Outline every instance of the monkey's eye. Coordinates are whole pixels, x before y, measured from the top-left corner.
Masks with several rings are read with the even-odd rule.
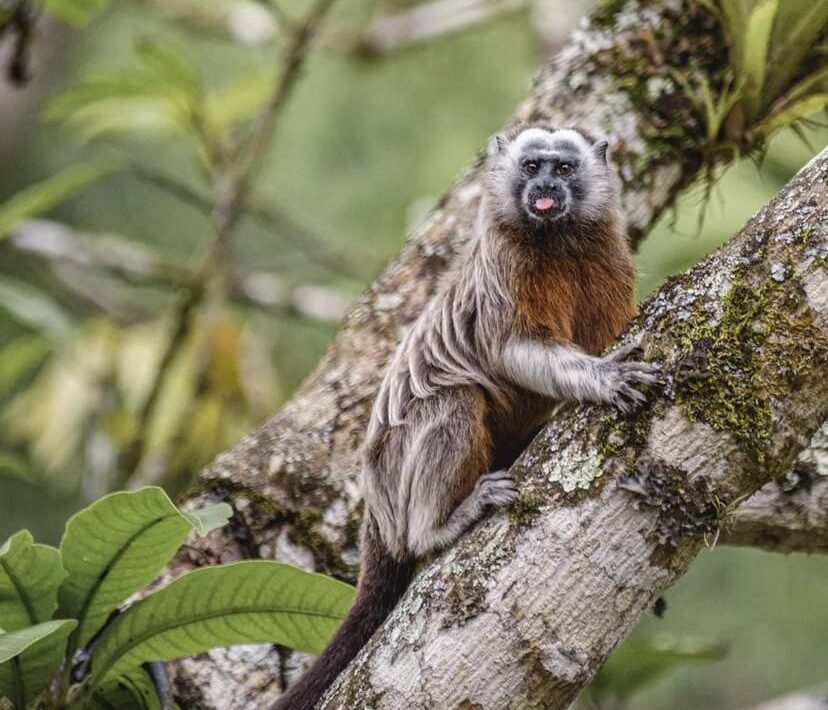
[[[534,162],[528,162],[524,164],[524,170],[530,175],[534,175],[538,173],[539,167],[538,163]]]
[[[565,177],[571,175],[574,170],[572,165],[567,163],[562,163],[558,166],[557,171],[558,175]]]

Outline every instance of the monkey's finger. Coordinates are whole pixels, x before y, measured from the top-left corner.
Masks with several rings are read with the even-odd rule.
[[[636,353],[640,348],[640,343],[635,341],[622,346],[608,355],[606,358],[609,362],[621,362],[634,353]]]
[[[513,479],[506,469],[502,469],[482,475],[479,480],[480,482],[491,481],[513,481]]]
[[[612,403],[614,407],[624,414],[628,414],[631,410],[630,404],[619,395],[614,399]]]
[[[627,362],[618,363],[617,368],[623,372],[636,372],[653,373],[660,372],[660,365],[657,363],[653,363],[642,361],[625,361]]]
[[[654,384],[660,381],[658,375],[647,372],[640,372],[635,371],[628,373],[626,373],[628,378],[635,383],[648,384]]]
[[[646,400],[645,395],[627,383],[623,383],[619,389],[622,396],[629,400],[635,405],[643,404]]]

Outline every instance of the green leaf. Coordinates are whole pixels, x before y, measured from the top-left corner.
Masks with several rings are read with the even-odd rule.
[[[170,87],[174,87],[184,94],[193,97],[198,94],[200,87],[200,80],[198,70],[186,54],[173,44],[161,42],[147,36],[138,40],[133,47],[133,52],[148,72],[157,80]]]
[[[225,525],[232,515],[233,512],[231,506],[226,503],[219,503],[191,512],[185,512],[184,515],[190,522],[197,533],[202,537],[212,531]]]
[[[18,337],[0,349],[0,398],[10,393],[27,374],[39,366],[52,347],[50,341],[39,334],[31,334]]]
[[[62,120],[85,141],[104,134],[171,135],[196,132],[195,116],[201,106],[201,89],[198,71],[185,54],[172,45],[144,38],[135,44],[134,53],[139,65],[132,67],[98,67],[89,72],[81,82],[51,101],[45,110],[48,118]]]
[[[768,65],[765,94],[767,103],[773,101],[785,88],[801,67],[807,55],[814,47],[815,42],[828,24],[828,3],[814,0],[785,0],[780,5],[771,42],[771,51]]]
[[[181,513],[161,488],[149,487],[133,492],[119,492],[105,496],[71,518],[67,524],[60,548],[68,576],[59,591],[59,616],[78,618],[79,624],[70,641],[70,653],[83,646],[102,625],[109,615],[120,603],[152,581],[173,556],[194,526],[192,520]],[[207,512],[204,517],[216,519],[217,514]],[[189,514],[198,517],[199,512]]]
[[[9,538],[0,548],[0,626],[8,631],[15,631],[51,619],[58,604],[58,589],[66,576],[58,550],[49,546],[35,543],[29,530],[22,530]]]
[[[817,93],[821,90],[828,89],[828,64],[821,69],[816,70],[803,78],[788,90],[777,102],[774,108],[783,107],[800,98]]]
[[[35,184],[18,193],[0,205],[0,240],[4,239],[20,221],[45,213],[69,197],[79,192],[90,184],[120,169],[122,165],[113,161],[93,161],[70,167],[45,180]]]
[[[74,111],[65,121],[66,126],[73,131],[78,141],[87,142],[104,135],[134,135],[142,139],[167,137],[184,134],[187,127],[180,106],[166,97],[139,97],[132,97],[103,99]]]
[[[740,78],[743,80],[743,96],[748,117],[753,118],[757,116],[762,105],[762,92],[765,80],[765,73],[768,61],[768,52],[770,39],[774,21],[779,5],[779,0],[765,0],[754,8],[748,19],[747,26],[738,30],[744,33],[744,39],[742,45],[743,54],[739,61],[742,74]]]
[[[10,537],[0,548],[0,625],[9,632],[0,638],[0,659],[6,660],[12,656],[19,656],[0,668],[0,692],[17,700],[19,707],[24,707],[26,702],[39,692],[61,664],[64,654],[65,640],[76,622],[48,621],[57,607],[58,588],[67,575],[62,566],[59,551],[47,545],[35,544],[29,531],[23,530]]]
[[[742,72],[742,60],[744,56],[744,43],[746,35],[745,30],[750,12],[749,2],[754,0],[720,0],[722,8],[722,15],[724,19],[724,28],[732,43],[730,55],[735,74],[739,76]]]
[[[18,322],[35,330],[54,341],[66,341],[73,330],[72,322],[60,305],[45,292],[25,281],[9,276],[0,276],[0,309],[4,310]]]
[[[3,664],[18,656],[35,644],[55,634],[59,635],[65,632],[64,637],[77,625],[74,619],[58,619],[44,622],[13,631],[0,634],[0,664]]]
[[[653,683],[666,673],[675,668],[693,663],[718,660],[726,656],[726,648],[723,644],[693,639],[677,639],[669,637],[664,637],[653,640],[630,640],[624,643],[610,658],[586,690],[587,695],[599,701],[611,698],[622,701],[626,700],[636,692]]]
[[[76,624],[75,620],[69,619],[49,621],[0,635],[0,694],[11,698],[15,707],[23,710],[29,702],[44,689],[49,680],[57,671],[63,659],[66,639]]]
[[[13,477],[18,479],[31,481],[36,473],[29,463],[27,459],[10,452],[0,451],[0,476]]]
[[[96,67],[88,71],[80,83],[66,90],[49,101],[44,112],[47,119],[60,120],[69,118],[77,111],[93,105],[97,102],[136,98],[169,98],[165,87],[156,85],[152,77],[143,72],[115,67]]]
[[[87,707],[103,710],[161,710],[161,704],[156,690],[148,673],[141,669],[137,669],[122,676],[95,692],[92,696],[92,701]]]
[[[168,660],[204,652],[215,647],[249,643],[279,643],[292,648],[315,653],[323,648],[347,611],[353,599],[354,589],[348,585],[322,575],[310,573],[282,563],[256,560],[192,571],[138,602],[116,619],[103,632],[96,647],[90,684],[94,687],[110,681],[150,660]]]
[[[791,125],[828,107],[828,93],[809,95],[799,100],[795,101],[785,108],[774,113],[758,127],[759,132],[766,136],[781,128]]]
[[[75,26],[80,26],[87,22],[92,16],[106,8],[110,0],[41,0],[40,3],[46,12],[56,18]]]
[[[274,75],[270,69],[255,68],[243,72],[223,86],[208,93],[205,99],[206,114],[211,124],[217,131],[222,132],[256,116],[264,107],[273,91]]]

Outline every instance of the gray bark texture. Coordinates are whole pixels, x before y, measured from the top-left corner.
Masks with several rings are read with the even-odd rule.
[[[595,623],[627,631],[650,593],[669,584],[693,556],[699,539],[685,540],[685,532],[701,532],[712,542],[725,511],[724,536],[740,528],[736,498],[786,470],[814,427],[798,400],[788,403],[789,388],[783,384],[778,413],[775,380],[767,391],[746,388],[755,378],[761,352],[734,348],[736,375],[725,371],[715,332],[722,317],[747,306],[722,303],[720,290],[762,272],[745,256],[733,255],[699,274],[672,282],[652,301],[642,326],[648,333],[648,354],[676,370],[658,407],[675,406],[627,421],[598,410],[565,409],[553,423],[565,434],[555,445],[546,433],[520,463],[527,483],[520,502],[509,514],[485,525],[486,535],[498,533],[501,547],[480,546],[479,530],[448,556],[455,568],[430,567],[394,619],[414,614],[419,603],[426,626],[439,617],[436,595],[460,612],[445,621],[447,630],[461,642],[486,648],[486,639],[475,637],[473,625],[501,618],[485,609],[493,576],[527,553],[527,562],[516,567],[533,590],[528,602],[548,583],[576,585],[578,573],[589,569],[590,549],[581,548],[561,564],[559,581],[544,560],[548,547],[529,555],[534,534],[562,544],[603,509],[606,495],[618,520],[651,520],[653,515],[635,510],[635,494],[605,483],[626,468],[671,490],[679,475],[706,486],[709,475],[721,474],[722,481],[706,492],[690,486],[687,493],[713,502],[717,515],[705,513],[684,532],[656,526],[653,533],[661,538],[648,585],[635,578],[635,560],[620,578],[612,614],[596,605]],[[200,490],[187,501],[192,506],[226,498],[237,511],[230,525],[188,548],[170,567],[170,576],[194,566],[252,557],[278,559],[354,581],[358,562],[357,535],[361,513],[358,453],[371,403],[386,363],[402,333],[432,295],[438,278],[468,239],[481,190],[479,159],[450,189],[398,257],[350,310],[336,339],[312,375],[278,414],[219,458],[202,475]],[[726,81],[727,53],[720,27],[695,0],[605,2],[541,74],[511,120],[582,126],[607,136],[622,185],[623,202],[632,241],[638,242],[717,150],[706,138],[703,117],[670,73],[694,64],[716,90]],[[307,659],[282,649],[254,646],[217,651],[173,664],[176,691],[186,708],[262,708],[275,698]],[[573,630],[585,620],[571,618],[558,641],[549,626],[549,664],[541,651],[506,646],[496,654],[510,670],[499,689],[483,707],[500,707],[509,690],[513,707],[553,707],[524,694],[559,686],[573,695],[616,642],[610,639],[596,650],[590,637],[570,647]],[[804,203],[785,218],[786,228],[800,239],[766,248],[768,255],[784,247],[782,290],[815,277],[795,271],[821,236],[812,213],[818,208]],[[791,363],[807,374],[825,353],[811,305],[775,304],[814,352],[810,361],[794,339]],[[328,707],[367,707],[384,682],[373,685],[369,653]],[[428,690],[406,671],[387,703],[403,697],[403,707],[475,707]],[[687,428],[686,464],[678,452],[649,472],[636,471],[654,431],[667,440]],[[639,535],[628,540],[612,536],[601,542],[620,554],[640,554],[647,543]],[[716,377],[692,379],[687,393],[679,384],[705,365],[706,352],[713,351]],[[694,388],[722,402],[711,422],[691,392]],[[816,410],[824,405],[824,383],[816,382],[807,399]],[[675,319],[686,335],[682,342],[666,338]],[[736,426],[740,396],[744,394],[748,419]],[[754,463],[723,471],[732,456]],[[522,632],[515,623],[506,635],[513,644]],[[417,660],[410,647],[400,658],[410,664]],[[406,679],[421,690],[406,698]],[[747,366],[752,374],[744,383],[736,374]],[[413,633],[417,627],[403,624],[394,633]],[[457,693],[470,686],[458,676]],[[427,665],[420,667],[421,678],[432,673]],[[786,449],[780,454],[773,447],[784,440]],[[468,540],[479,541],[472,557]],[[530,573],[541,560],[541,576]],[[804,285],[795,289],[804,304]],[[553,598],[543,598],[545,614]]]

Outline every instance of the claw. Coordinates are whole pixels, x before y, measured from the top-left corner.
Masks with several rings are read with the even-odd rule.
[[[640,349],[640,340],[622,346],[607,356],[606,359],[612,362],[618,362],[623,361],[632,354]]]

